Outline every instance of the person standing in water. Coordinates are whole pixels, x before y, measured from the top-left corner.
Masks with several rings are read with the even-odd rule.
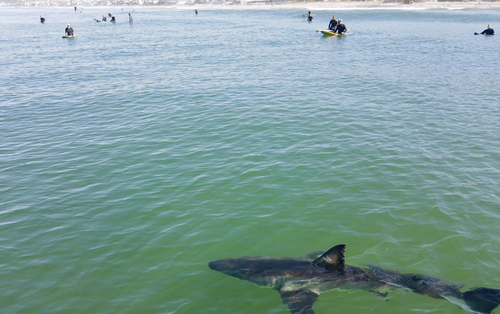
[[[308,12],[307,20],[308,22],[312,22],[313,18],[313,17],[310,10]]]
[[[65,36],[72,37],[76,36],[75,35],[75,33],[73,29],[74,28],[71,28],[70,24],[68,24],[66,29],[65,30]]]
[[[492,24],[490,24],[486,27],[488,28],[486,29],[482,32],[479,34],[490,35],[494,35],[494,31],[492,27]]]
[[[77,7],[76,6],[74,8],[76,14],[77,10]]]
[[[339,34],[344,35],[347,30],[346,26],[343,24],[341,19],[339,19],[338,22],[336,29],[336,33]]]
[[[111,15],[111,20],[110,21],[111,23],[115,23],[116,21],[114,15]]]
[[[333,32],[335,32],[337,27],[338,23],[335,16],[333,16],[332,19],[329,24],[328,29],[332,31]]]
[[[42,17],[44,16],[40,16],[40,21],[41,23],[45,23],[45,18]]]
[[[129,16],[129,22],[132,23],[133,21],[133,19],[130,13],[128,14]]]
[[[198,12],[196,8],[195,10],[195,14],[198,15]]]

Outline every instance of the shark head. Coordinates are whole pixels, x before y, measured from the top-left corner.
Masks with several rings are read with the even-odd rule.
[[[251,282],[260,286],[267,286],[278,290],[286,279],[288,274],[291,270],[295,269],[300,265],[304,265],[311,262],[303,259],[288,259],[276,257],[269,257],[264,256],[260,257],[247,257],[223,259],[214,261],[208,264],[211,269],[233,277]]]

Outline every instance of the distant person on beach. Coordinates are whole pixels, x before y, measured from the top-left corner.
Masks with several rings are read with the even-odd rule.
[[[494,31],[492,27],[492,24],[490,24],[486,27],[488,28],[486,29],[482,32],[479,34],[490,35],[494,35]]]
[[[332,31],[333,32],[335,32],[337,27],[338,23],[335,16],[333,16],[333,17],[329,24],[328,29]]]
[[[73,28],[71,28],[70,24],[68,24],[66,29],[65,30],[65,35],[70,37],[75,36],[75,32],[74,32]]]
[[[129,16],[129,22],[133,22],[133,19],[130,13],[128,14]]]
[[[42,17],[44,16],[40,16],[40,21],[41,23],[45,23],[45,18]]]
[[[77,7],[76,6],[74,8],[76,14],[77,10]]]
[[[114,15],[111,15],[111,20],[110,21],[111,23],[115,23],[116,21]]]
[[[336,29],[336,33],[339,34],[344,34],[347,30],[346,26],[344,25],[346,24],[343,24],[341,19],[339,19],[338,22]]]
[[[102,21],[105,22],[107,21],[107,19],[105,15],[102,16]]]

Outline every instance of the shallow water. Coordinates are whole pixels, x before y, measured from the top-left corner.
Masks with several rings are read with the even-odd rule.
[[[395,270],[427,274],[467,285],[500,288],[500,181],[499,110],[500,37],[473,36],[500,18],[499,10],[367,10],[317,11],[313,23],[306,23],[303,10],[203,10],[197,17],[191,9],[134,9],[134,24],[126,23],[128,11],[114,12],[117,24],[97,23],[92,20],[108,12],[104,9],[86,9],[76,15],[72,9],[0,9],[0,246],[0,301],[4,313],[289,313],[276,292],[211,271],[206,264],[215,259],[251,255],[300,256],[341,243],[347,244],[347,264],[373,263]],[[463,313],[454,304],[404,292],[394,292],[384,299],[365,292],[333,292],[323,294],[314,305],[316,313],[395,313],[408,312]],[[315,30],[325,28],[333,13],[344,20],[351,34],[341,38],[323,37]],[[60,38],[68,21],[78,35],[72,41]],[[38,23],[40,14],[47,19],[46,25]]]

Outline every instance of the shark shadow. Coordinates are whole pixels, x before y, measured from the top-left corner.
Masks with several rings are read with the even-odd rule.
[[[457,304],[462,308],[473,313],[490,314],[500,303],[500,290],[481,287],[464,292],[460,290],[464,285],[450,283],[445,280],[419,274],[405,274],[371,265],[360,267],[345,265],[345,251],[346,245],[341,244],[332,248],[317,258],[246,257],[225,259],[210,262],[208,266],[213,270],[262,286],[266,286],[278,291],[292,314],[314,314],[312,306],[322,292],[334,289],[345,289],[349,290],[358,289],[365,290],[381,296],[386,296],[388,291],[398,289],[404,289],[436,299],[447,299]]]

